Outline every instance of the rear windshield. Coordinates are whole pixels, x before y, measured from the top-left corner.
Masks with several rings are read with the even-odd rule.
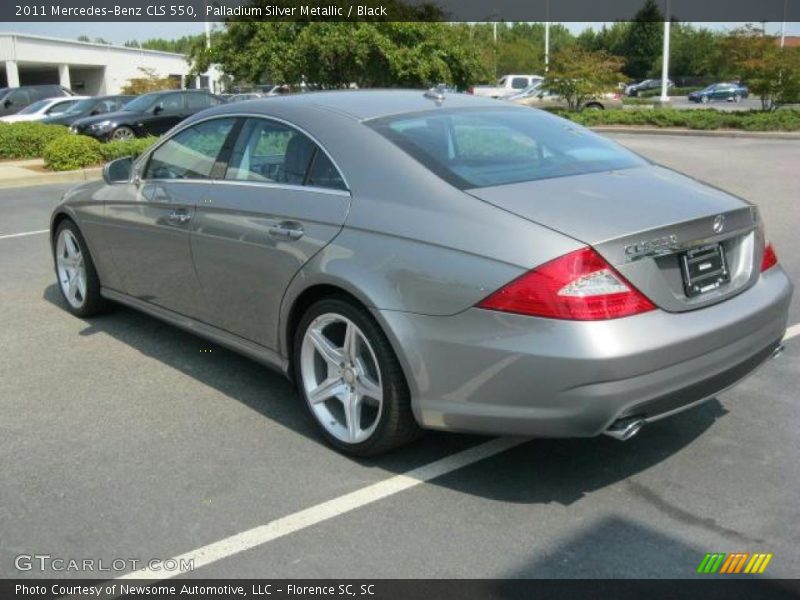
[[[438,110],[389,117],[366,122],[374,129],[395,143],[429,169],[457,187],[464,189],[484,187],[596,172],[625,169],[645,165],[646,161],[616,144],[568,121],[539,110],[523,108],[493,108],[489,109],[468,109]]]

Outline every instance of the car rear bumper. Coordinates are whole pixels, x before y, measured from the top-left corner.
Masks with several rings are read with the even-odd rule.
[[[710,398],[739,381],[770,357],[784,334],[793,286],[779,266],[762,274],[757,284],[733,298],[707,308],[677,314],[658,310],[632,317],[607,321],[581,322],[534,318],[472,308],[451,317],[424,316],[392,311],[375,311],[389,332],[409,380],[415,417],[423,427],[477,433],[547,437],[586,437],[600,434],[618,419],[633,416],[654,420]]]

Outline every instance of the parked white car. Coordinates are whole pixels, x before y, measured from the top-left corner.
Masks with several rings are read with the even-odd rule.
[[[16,114],[0,117],[0,122],[10,123],[28,121],[38,121],[51,116],[55,116],[63,113],[79,101],[88,98],[88,96],[63,96],[39,100],[29,105]]]
[[[531,86],[543,80],[543,77],[538,75],[520,75],[512,74],[501,77],[498,81],[496,86],[484,85],[469,87],[468,92],[478,96],[497,98],[505,98],[514,95]]]

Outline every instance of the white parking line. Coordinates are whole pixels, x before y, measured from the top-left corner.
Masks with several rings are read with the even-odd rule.
[[[180,565],[192,561],[196,569],[322,522],[398,493],[508,450],[525,442],[525,438],[499,438],[473,447],[371,485],[218,541],[172,558]],[[142,569],[122,576],[115,579],[139,579],[162,580],[178,576],[187,571],[170,571]]]
[[[28,236],[41,234],[48,233],[50,229],[44,229],[46,230],[41,230],[25,232],[12,234],[0,235],[0,240],[5,239],[15,238]]]
[[[787,341],[792,338],[796,336],[800,335],[800,322],[787,328],[783,341]]]

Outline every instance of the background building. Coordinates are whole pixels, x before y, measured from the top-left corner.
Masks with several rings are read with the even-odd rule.
[[[179,80],[183,88],[204,88],[220,92],[219,78],[220,74],[213,69],[199,77],[188,77],[190,67],[184,55],[165,52],[34,35],[13,33],[0,33],[0,87],[17,87],[21,85],[50,84],[59,84],[80,94],[91,95],[118,94],[129,79],[142,76],[139,66],[152,69],[159,75]]]

